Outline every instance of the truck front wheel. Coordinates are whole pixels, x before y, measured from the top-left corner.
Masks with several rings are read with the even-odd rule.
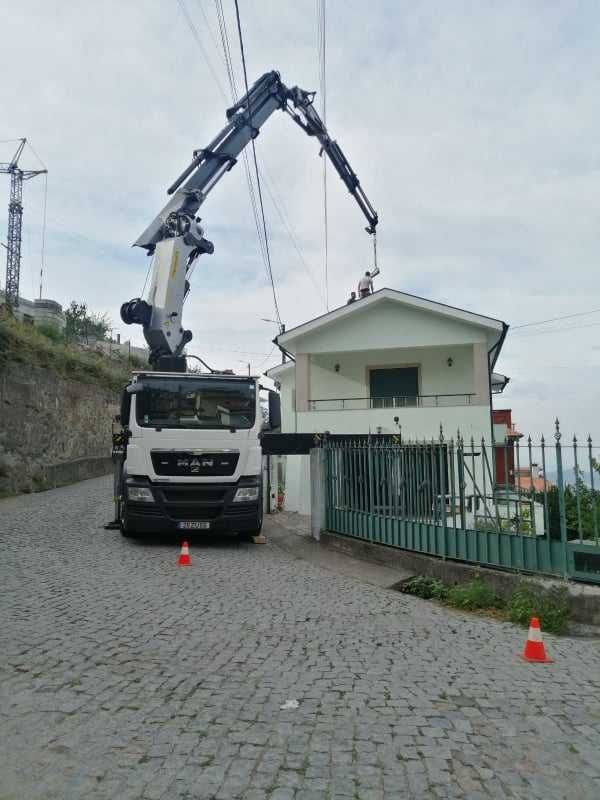
[[[120,502],[119,507],[119,525],[121,533],[124,537],[129,538],[133,537],[135,535],[134,532],[128,529],[126,517],[123,510],[123,504],[124,503]]]
[[[241,541],[248,542],[252,541],[255,536],[259,536],[261,533],[263,522],[263,516],[262,501],[261,503],[256,528],[248,531],[239,532],[238,536]]]

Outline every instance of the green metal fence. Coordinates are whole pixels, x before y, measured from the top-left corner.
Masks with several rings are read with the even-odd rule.
[[[446,441],[442,432],[436,441],[394,443],[383,437],[365,437],[349,440],[325,439],[326,523],[329,530],[375,543],[440,557],[522,572],[539,573],[600,583],[600,491],[596,490],[600,476],[600,466],[593,455],[593,444],[589,438],[583,460],[576,438],[568,448],[562,445],[558,421],[552,446],[543,439],[535,446],[530,438],[525,446],[513,439],[490,446],[484,441],[465,440],[459,435]],[[564,468],[566,448],[572,467]]]

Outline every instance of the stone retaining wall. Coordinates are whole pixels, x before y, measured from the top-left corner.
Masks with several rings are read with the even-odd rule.
[[[118,411],[118,398],[115,392],[98,385],[69,380],[41,367],[9,362],[0,373],[0,496],[42,490],[111,472],[111,419]]]

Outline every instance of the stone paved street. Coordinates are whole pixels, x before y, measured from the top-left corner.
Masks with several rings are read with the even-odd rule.
[[[49,492],[0,501],[1,553],[1,800],[177,798],[268,800],[388,800],[400,798],[600,798],[600,642],[545,636],[554,664],[533,666],[519,660],[525,632],[510,625],[455,612],[344,576],[283,551],[272,539],[265,547],[231,542],[191,543],[192,567],[177,568],[177,542],[128,540],[101,527],[111,516],[110,479],[99,479]],[[280,710],[289,699],[298,700],[298,709]]]

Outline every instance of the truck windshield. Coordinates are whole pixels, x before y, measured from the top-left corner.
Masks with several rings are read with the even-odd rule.
[[[136,394],[136,417],[139,425],[145,427],[220,429],[236,428],[249,429],[253,427],[256,417],[256,385],[254,381],[231,381],[215,379],[180,379],[174,378],[164,379],[143,377],[144,390]]]

